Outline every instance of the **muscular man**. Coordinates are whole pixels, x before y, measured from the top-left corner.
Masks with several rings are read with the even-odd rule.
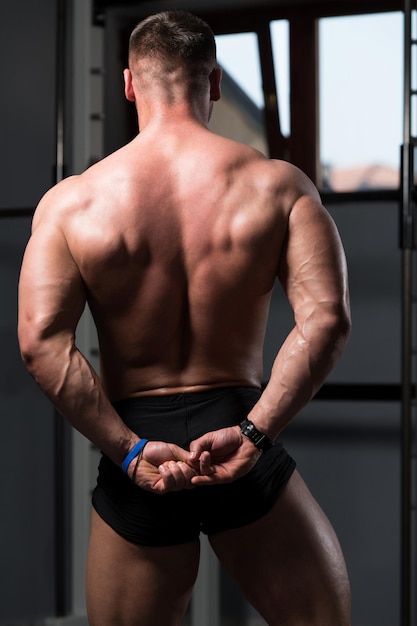
[[[205,23],[184,12],[165,12],[142,21],[131,34],[128,69],[124,72],[126,97],[137,105],[140,133],[134,140],[81,175],[64,180],[45,195],[37,209],[21,272],[19,333],[22,356],[31,374],[59,411],[103,452],[94,498],[87,575],[87,603],[91,626],[169,626],[181,623],[198,570],[200,530],[207,533],[214,551],[253,605],[271,626],[349,626],[349,586],[342,553],[330,524],[308,490],[277,436],[317,391],[341,354],[350,330],[345,259],[338,233],[310,180],[289,163],[268,160],[257,151],[211,133],[207,128],[213,102],[220,98],[220,76],[212,31]],[[271,294],[277,276],[294,311],[295,323],[277,354],[268,384],[261,392],[263,341]],[[76,326],[87,302],[91,310],[99,336],[101,367],[100,378],[75,345]]]

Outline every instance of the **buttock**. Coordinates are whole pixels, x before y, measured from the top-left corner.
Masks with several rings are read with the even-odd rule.
[[[99,515],[119,534],[129,541],[140,545],[157,546],[181,544],[197,539],[200,533],[211,534],[251,523],[266,514],[272,507],[287,483],[295,467],[295,463],[282,446],[282,442],[278,441],[269,451],[261,456],[254,468],[245,476],[229,484],[202,487],[159,495],[137,487],[121,470],[103,454],[100,462],[97,485],[93,493],[93,505]],[[228,387],[196,392],[134,398],[115,403],[116,410],[131,430],[140,437],[174,443],[188,450],[190,442],[209,431],[235,425],[243,420],[259,398],[261,391],[255,388],[243,387]]]

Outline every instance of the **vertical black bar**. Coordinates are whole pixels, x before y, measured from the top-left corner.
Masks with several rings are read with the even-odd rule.
[[[411,582],[411,526],[410,522],[411,514],[410,506],[411,486],[411,456],[410,452],[411,430],[411,352],[410,348],[411,328],[411,270],[412,250],[404,249],[402,253],[402,347],[402,394],[401,429],[402,433],[401,446],[401,622],[401,626],[411,626],[411,596],[410,592]]]
[[[69,427],[61,416],[56,411],[54,416],[55,432],[55,535],[55,615],[61,617],[69,615],[71,606],[71,569],[70,550],[71,544],[70,505],[71,483],[70,475],[68,470],[70,466],[70,436]]]
[[[56,171],[55,182],[60,182],[64,177],[64,139],[65,117],[66,76],[66,7],[66,0],[57,0],[57,23],[56,56],[57,60],[56,67]]]
[[[412,300],[413,279],[412,275],[414,227],[412,200],[411,193],[413,180],[412,161],[410,107],[411,103],[411,0],[404,0],[404,140],[402,149],[401,168],[401,205],[400,209],[401,217],[400,232],[402,252],[402,353],[401,358],[402,392],[401,425],[402,429],[401,452],[401,611],[401,626],[411,626],[411,605],[412,601],[411,578],[411,546],[412,540],[411,517],[411,441],[412,407]]]
[[[55,597],[55,608],[56,616],[64,616],[69,613],[70,605],[70,569],[69,508],[68,503],[69,491],[68,487],[69,475],[68,469],[69,461],[68,451],[69,445],[67,433],[68,429],[61,416],[55,411],[54,428],[55,460]],[[64,177],[64,146],[66,79],[66,44],[67,4],[66,0],[57,0],[56,27],[56,149],[56,158],[54,178],[54,183],[60,182]]]
[[[317,87],[318,83],[317,42],[317,23],[313,14],[303,10],[296,17],[292,17],[290,21],[290,83],[291,87],[290,96],[291,131],[289,141],[290,161],[310,177],[313,182],[317,183],[317,156],[318,110]]]
[[[400,246],[402,250],[413,250],[415,247],[415,203],[413,195],[414,163],[414,145],[411,143],[405,143],[401,149],[401,193],[400,216]]]
[[[275,77],[274,62],[270,30],[269,22],[257,27],[258,41],[258,46],[260,58],[265,107],[264,114],[265,128],[270,158],[279,159],[288,159],[288,148],[286,140],[282,134],[280,126],[277,87]]]

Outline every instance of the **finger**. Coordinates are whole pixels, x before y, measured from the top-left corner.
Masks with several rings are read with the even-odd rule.
[[[210,432],[195,440],[191,442],[190,447],[191,456],[195,459],[199,459],[203,451],[207,451],[211,449],[212,444],[213,440],[213,433]]]
[[[203,449],[198,442],[195,441],[190,444],[190,452],[189,457],[192,463],[198,462],[201,455],[203,451]]]
[[[190,489],[194,487],[191,482],[191,479],[199,473],[196,471],[186,463],[181,461],[176,462],[178,463],[169,462],[169,469],[171,470],[175,483],[174,490],[186,489]]]
[[[169,461],[160,465],[158,469],[162,480],[162,484],[158,481],[157,485],[159,493],[164,493],[169,491],[173,491],[175,487],[175,480],[170,467],[169,466]]]
[[[176,491],[192,487],[191,482],[191,478],[197,473],[185,463],[180,461],[176,462],[174,461],[170,461],[164,464],[160,467],[160,471],[166,491]]]
[[[206,451],[207,452],[202,452],[202,453],[199,460],[199,466],[200,474],[203,475],[207,475],[211,474],[215,471],[214,470],[211,465],[211,455],[210,453]]]
[[[203,486],[222,484],[230,482],[230,478],[221,475],[216,473],[212,473],[209,475],[197,475],[191,479],[191,483],[194,487]]]
[[[189,464],[179,461],[177,465],[183,475],[183,481],[184,485],[183,488],[190,489],[194,488],[191,481],[193,477],[198,475],[198,472],[193,469]]]

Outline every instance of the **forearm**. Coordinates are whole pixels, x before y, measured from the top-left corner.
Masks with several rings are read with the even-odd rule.
[[[296,326],[290,333],[278,353],[273,365],[270,378],[259,400],[247,417],[254,422],[258,429],[268,435],[271,440],[276,439],[281,432],[318,391],[337,361],[347,341],[350,330],[350,323],[347,315],[340,315],[325,324],[316,325],[315,330],[306,330],[300,326]]]
[[[25,365],[39,386],[59,412],[71,425],[85,436],[99,449],[112,459],[117,465],[121,465],[124,458],[138,438],[123,422],[112,406],[98,377],[89,363],[73,344],[63,345],[53,340],[44,340],[35,343],[22,354]]]

